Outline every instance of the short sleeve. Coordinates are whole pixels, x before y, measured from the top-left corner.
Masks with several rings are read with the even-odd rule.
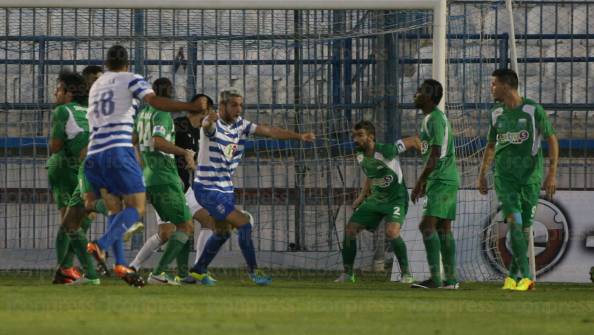
[[[244,119],[243,126],[243,130],[242,134],[245,136],[251,136],[255,133],[257,126],[258,125],[250,121]]]
[[[397,144],[385,144],[383,147],[382,152],[383,156],[387,159],[390,160],[395,158],[399,154],[399,150],[397,146]]]
[[[65,130],[69,115],[68,112],[64,106],[58,106],[52,114],[52,126],[50,138],[57,139],[64,141],[67,139],[66,131]]]
[[[170,115],[162,112],[159,112],[154,115],[152,122],[153,127],[151,133],[153,137],[156,136],[165,138],[172,133],[173,129],[173,123]]]
[[[432,146],[440,146],[444,145],[445,130],[446,124],[442,118],[434,114],[430,118],[428,124],[429,138],[430,136],[429,145]]]
[[[130,91],[135,99],[143,99],[146,95],[150,93],[154,93],[150,84],[141,76],[136,74],[131,76],[128,86],[129,91]]]
[[[537,105],[535,112],[536,127],[545,139],[555,134],[555,131],[549,118],[547,114],[541,105]]]

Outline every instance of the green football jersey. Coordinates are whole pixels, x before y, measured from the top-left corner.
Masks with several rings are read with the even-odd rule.
[[[81,105],[76,102],[69,102],[71,103],[61,105],[55,108],[52,114],[52,127],[50,137],[62,140],[64,144],[63,149],[65,154],[68,158],[72,158],[78,162],[80,156],[80,152],[88,145],[89,139],[89,126],[87,118],[87,107]]]
[[[164,112],[149,106],[142,109],[136,118],[135,132],[138,134],[139,147],[143,162],[143,172],[146,186],[151,186],[175,183],[179,183],[180,179],[177,170],[174,155],[155,150],[154,145],[153,137],[157,136],[162,138],[171,143],[175,143],[175,134],[174,123],[170,113]]]
[[[363,150],[356,150],[356,158],[364,173],[371,181],[372,188],[370,197],[372,197],[379,201],[386,202],[396,201],[406,199],[407,195],[407,190],[403,178],[402,170],[400,164],[396,145],[375,143],[375,151],[372,157],[366,156]]]
[[[488,137],[490,143],[496,142],[495,149],[495,176],[503,178],[521,184],[541,183],[543,178],[543,156],[541,146],[541,140],[555,134],[552,124],[542,106],[531,100],[523,98],[522,104],[516,108],[508,109],[504,104],[498,104],[492,109]]]
[[[425,117],[422,123],[420,134],[420,139],[422,143],[421,151],[424,164],[428,161],[431,151],[431,146],[441,146],[441,153],[439,159],[435,168],[428,177],[428,181],[438,181],[442,183],[453,185],[459,185],[459,176],[457,170],[453,131],[450,123],[445,114],[436,107],[432,112]]]

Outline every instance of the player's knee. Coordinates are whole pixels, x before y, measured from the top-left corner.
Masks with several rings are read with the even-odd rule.
[[[435,232],[435,228],[433,225],[422,222],[419,226],[419,229],[423,236],[426,237],[434,233]]]
[[[386,230],[386,235],[389,240],[398,238],[399,236],[400,238],[400,228],[398,227],[392,227],[388,226],[388,227]]]
[[[345,230],[345,234],[346,236],[351,238],[356,237],[358,233],[358,229],[356,225],[352,224],[349,223],[346,227]]]
[[[177,231],[180,231],[185,233],[189,235],[193,234],[193,225],[192,221],[188,221],[177,226]]]

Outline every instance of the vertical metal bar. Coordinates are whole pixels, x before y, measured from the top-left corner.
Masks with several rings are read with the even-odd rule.
[[[187,77],[186,78],[186,94],[187,100],[191,99],[196,93],[196,82],[195,82],[197,70],[197,42],[193,36],[188,39],[187,43],[187,47],[188,58],[186,68]]]
[[[140,9],[133,9],[134,17],[134,71],[139,74],[145,75],[144,60],[144,43],[145,27],[144,20],[145,14],[144,10]]]
[[[270,247],[271,251],[276,251],[276,235],[277,231],[276,218],[276,201],[274,201],[276,192],[275,181],[275,153],[270,153],[270,168],[269,168],[271,179],[271,197],[272,201],[271,206],[271,245]],[[274,125],[275,108],[277,103],[277,84],[275,76],[275,53],[276,37],[269,42],[272,44],[271,53],[271,60],[273,61],[271,67],[271,101],[272,103],[270,117],[270,124]],[[271,9],[271,35],[275,36],[275,11]]]
[[[303,19],[302,14],[299,10],[295,10],[293,19],[294,29],[294,80],[293,84],[294,96],[294,130],[299,132],[298,125],[302,123],[301,117],[302,109],[302,80],[303,62],[302,57],[303,39],[302,35],[303,23]],[[295,158],[295,186],[298,194],[297,196],[295,210],[295,245],[297,250],[305,250],[304,232],[305,224],[305,190],[303,189],[305,168],[302,163],[304,159],[302,150],[297,150],[297,154]]]

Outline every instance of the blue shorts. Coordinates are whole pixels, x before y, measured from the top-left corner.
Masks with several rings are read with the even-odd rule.
[[[134,149],[130,147],[116,147],[88,156],[84,162],[84,172],[86,177],[99,197],[100,195],[100,189],[105,188],[111,194],[119,196],[145,192],[145,188],[142,170],[137,162]]]
[[[196,200],[202,207],[206,209],[213,218],[218,221],[224,221],[230,213],[231,214],[235,209],[235,197],[234,193],[227,193],[209,190],[205,190],[201,185],[194,183],[192,186]]]

